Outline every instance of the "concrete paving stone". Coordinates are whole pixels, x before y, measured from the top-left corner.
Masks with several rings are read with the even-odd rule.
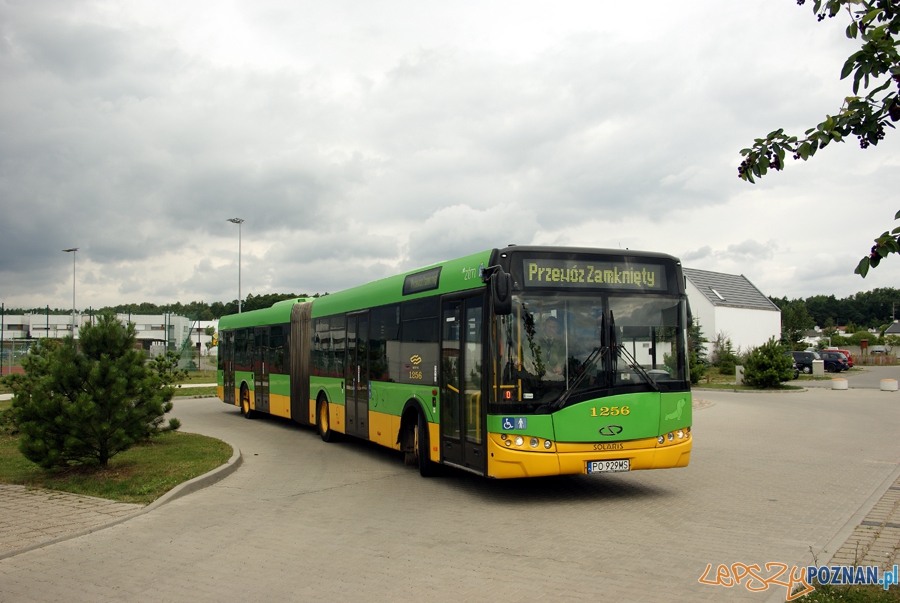
[[[245,465],[224,481],[108,529],[0,561],[0,601],[203,601],[346,600],[399,601],[500,599],[506,601],[539,599],[577,601],[697,600],[760,601],[773,594],[698,584],[706,564],[779,562],[804,566],[810,562],[810,545],[824,564],[836,551],[821,551],[900,462],[894,435],[900,422],[893,400],[857,389],[852,407],[821,392],[779,395],[702,392],[712,403],[694,412],[695,451],[688,469],[631,473],[600,478],[580,476],[507,482],[491,481],[451,471],[428,481],[403,466],[399,454],[353,440],[326,445],[310,430],[274,418],[246,421],[236,411],[212,399],[179,403],[177,414],[187,428],[234,442],[244,451]],[[38,589],[6,590],[7,583],[35,585],[41,573],[51,578]],[[894,513],[893,498],[878,507]]]

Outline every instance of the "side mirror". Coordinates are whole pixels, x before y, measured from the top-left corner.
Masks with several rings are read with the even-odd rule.
[[[495,315],[508,315],[512,313],[512,279],[510,274],[498,270],[491,275],[490,280],[490,286],[493,305]]]

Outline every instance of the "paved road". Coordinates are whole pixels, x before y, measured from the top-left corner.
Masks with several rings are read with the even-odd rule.
[[[769,601],[773,594],[703,585],[697,581],[708,563],[810,563],[809,546],[827,559],[833,551],[820,552],[900,463],[900,394],[869,390],[817,391],[789,394],[698,393],[712,403],[694,412],[695,449],[690,468],[676,470],[515,481],[489,481],[458,472],[427,480],[403,466],[399,454],[357,441],[324,444],[312,431],[278,419],[244,420],[238,412],[213,399],[176,401],[176,414],[188,430],[214,435],[235,443],[244,452],[245,464],[222,482],[117,526],[0,561],[0,601],[265,601],[505,601]]]
[[[826,373],[827,380],[801,380],[789,382],[793,385],[800,385],[806,387],[810,387],[831,388],[831,377],[838,377],[847,379],[849,388],[879,389],[881,379],[894,379],[900,381],[900,365],[894,366],[878,366],[856,367],[861,370],[856,370],[846,371],[839,374]]]

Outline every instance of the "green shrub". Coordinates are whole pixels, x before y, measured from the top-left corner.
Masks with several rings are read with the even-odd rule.
[[[757,388],[780,388],[782,383],[788,381],[793,378],[792,362],[791,358],[785,354],[785,348],[773,338],[766,343],[749,351],[744,361],[744,384]]]
[[[107,465],[108,460],[136,443],[164,430],[177,429],[180,423],[171,418],[167,427],[162,426],[164,414],[171,410],[173,390],[162,377],[146,365],[143,352],[136,349],[135,325],[122,326],[114,314],[104,314],[95,325],[81,327],[78,343],[69,336],[60,343],[44,340],[23,361],[24,374],[11,376],[7,382],[13,391],[12,415],[20,433],[19,448],[25,457],[45,468],[78,464]]]
[[[719,365],[718,367],[721,375],[730,375],[732,376],[736,374],[736,364],[734,358],[730,357],[719,361]]]

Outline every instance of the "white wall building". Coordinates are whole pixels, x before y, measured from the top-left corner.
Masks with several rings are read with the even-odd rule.
[[[143,315],[120,313],[118,317],[123,323],[130,322],[135,324],[137,338],[147,350],[164,351],[167,342],[170,350],[180,350],[186,339],[190,337],[192,346],[196,349],[199,338],[201,355],[207,355],[206,342],[211,341],[212,337],[205,334],[205,327],[210,326],[217,330],[218,321],[198,321],[193,321],[185,317],[172,314],[156,315]],[[25,315],[3,315],[0,324],[2,324],[3,340],[52,338],[57,339],[72,335],[73,318],[71,314],[64,315],[27,314]],[[75,314],[75,338],[77,339],[81,326],[90,322],[92,316],[81,314]]]
[[[764,344],[770,337],[781,338],[781,314],[779,308],[771,301],[743,275],[734,275],[687,268],[683,268],[686,279],[686,290],[694,319],[699,322],[704,338],[713,341],[720,332],[732,341],[735,350],[744,350]],[[708,352],[711,344],[706,345]]]

